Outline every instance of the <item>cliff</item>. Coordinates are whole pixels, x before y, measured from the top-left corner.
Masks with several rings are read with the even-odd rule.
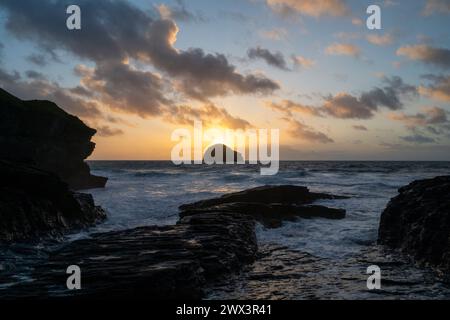
[[[24,101],[17,98],[0,88],[0,158],[15,163],[30,165],[56,174],[74,190],[104,187],[108,178],[98,177],[90,174],[90,168],[83,160],[91,155],[95,147],[91,139],[97,131],[88,127],[78,118],[67,113],[50,101]]]

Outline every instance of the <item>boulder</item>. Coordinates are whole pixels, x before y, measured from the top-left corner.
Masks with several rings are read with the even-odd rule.
[[[400,250],[414,258],[418,263],[433,266],[448,272],[450,268],[450,176],[442,176],[432,179],[416,181],[399,189],[399,195],[392,199],[382,214],[379,229],[379,243]]]
[[[85,194],[75,193],[69,190],[67,184],[61,181],[59,177],[54,174],[32,167],[0,160],[0,242],[6,242],[32,240],[42,237],[53,236],[60,236],[66,232],[91,226],[105,219],[105,212],[99,207],[95,206],[92,196]]]
[[[74,190],[104,187],[108,179],[90,174],[90,167],[83,161],[94,152],[95,144],[90,140],[97,131],[88,127],[78,118],[67,113],[50,101],[23,101],[0,89],[0,159],[8,160],[12,162],[25,164],[34,166],[43,170],[55,173]]]

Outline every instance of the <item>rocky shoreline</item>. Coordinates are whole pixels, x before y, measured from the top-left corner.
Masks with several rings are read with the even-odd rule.
[[[226,196],[227,207],[216,206],[224,201],[223,197],[181,207],[180,219],[176,225],[163,227],[151,226],[129,230],[92,235],[89,239],[75,241],[50,254],[47,262],[38,266],[33,273],[34,282],[9,288],[7,298],[25,297],[29,298],[68,297],[95,299],[116,298],[121,297],[147,299],[198,299],[204,297],[204,289],[225,276],[238,272],[245,266],[254,262],[257,257],[258,249],[254,224],[273,218],[280,222],[285,217],[292,219],[291,210],[294,206],[298,217],[309,218],[327,216],[318,208],[311,210],[305,205],[319,199],[337,198],[333,195],[312,193],[306,187],[284,186],[265,186]],[[67,291],[66,284],[68,263],[78,265],[83,271],[83,290]],[[259,206],[267,205],[272,211],[268,211],[262,216],[249,209],[256,203]],[[345,212],[335,209],[338,214],[332,218],[343,218]],[[271,194],[270,198],[261,198],[261,194]],[[283,207],[290,208],[285,216]],[[300,214],[301,208],[305,208],[305,212]],[[255,199],[265,199],[258,203]],[[321,207],[326,211],[331,209]]]
[[[89,166],[83,161],[94,151],[95,145],[91,140],[96,131],[83,123],[80,119],[65,112],[54,103],[47,101],[23,101],[0,88],[0,243],[36,240],[47,237],[59,237],[67,233],[90,227],[104,220],[107,216],[103,209],[95,205],[92,196],[73,191],[83,189],[104,187],[108,178],[91,175]]]
[[[285,248],[259,248],[255,228],[258,223],[268,229],[279,228],[286,221],[315,218],[344,219],[347,211],[316,204],[318,200],[346,199],[342,196],[310,192],[307,187],[287,185],[259,187],[179,206],[179,221],[173,226],[147,226],[134,229],[94,234],[87,238],[44,250],[47,256],[34,267],[31,276],[33,280],[0,290],[0,297],[5,299],[28,298],[36,299],[57,298],[99,299],[120,298],[155,299],[204,299],[210,288],[230,276],[241,273],[240,277],[259,286],[269,276],[283,279],[277,285],[281,288],[300,278],[300,272],[318,273],[325,268],[320,258]],[[95,204],[92,196],[74,190],[105,186],[107,178],[93,176],[84,160],[91,154],[95,146],[91,139],[96,131],[48,101],[22,101],[0,89],[0,212],[0,245],[38,243],[44,239],[60,240],[68,233],[88,228],[106,219],[106,212]],[[435,268],[444,278],[448,278],[450,261],[450,175],[432,179],[416,181],[398,190],[400,194],[391,200],[381,217],[378,242],[383,247],[394,249],[409,256],[418,264]],[[71,265],[78,265],[82,271],[82,290],[69,291],[66,286],[67,268]],[[2,273],[0,278],[15,276]],[[268,297],[277,297],[275,291]],[[267,263],[275,258],[277,262]]]
[[[5,161],[0,159],[0,244],[21,241],[35,241],[41,238],[60,237],[66,233],[71,232],[89,227],[106,219],[106,214],[103,209],[95,205],[91,195],[71,191],[66,184],[59,179],[57,175],[29,166],[25,166]]]
[[[450,271],[450,176],[443,176],[432,179],[415,181],[408,185],[399,189],[399,195],[391,200],[381,216],[379,230],[379,243],[398,250],[413,258],[415,262],[425,266],[430,266],[434,268],[447,278]]]

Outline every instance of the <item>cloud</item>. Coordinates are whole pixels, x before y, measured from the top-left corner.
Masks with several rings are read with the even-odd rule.
[[[352,24],[358,26],[362,26],[364,24],[362,19],[358,18],[352,18],[352,21],[351,19]]]
[[[123,130],[115,128],[112,128],[108,126],[96,126],[97,131],[97,135],[103,137],[110,137],[124,134]]]
[[[450,101],[450,76],[425,75],[424,78],[432,82],[427,86],[419,86],[419,93],[422,95],[427,96],[433,99],[448,102]]]
[[[328,98],[324,104],[322,110],[329,115],[336,118],[345,119],[368,119],[373,117],[376,110],[363,102],[358,98],[347,93],[339,93],[336,95]]]
[[[289,126],[287,131],[292,137],[309,142],[315,142],[325,144],[334,143],[333,139],[332,139],[325,134],[317,131],[310,127],[295,119],[291,118],[283,118],[283,120],[287,122]]]
[[[381,88],[377,87],[367,92],[362,92],[360,99],[364,104],[375,110],[378,106],[383,106],[387,108],[392,110],[396,110],[401,109],[403,105],[400,99],[402,95],[410,96],[414,96],[418,93],[416,87],[403,82],[402,78],[396,76],[392,77],[384,77],[382,81],[386,84]]]
[[[423,11],[423,14],[427,16],[431,15],[435,13],[439,13],[450,14],[450,1],[446,0],[427,0],[426,3],[425,7]]]
[[[390,7],[399,5],[400,4],[396,1],[388,0],[384,0],[383,2],[383,6],[386,7]]]
[[[340,119],[368,119],[373,118],[375,114],[381,108],[386,108],[392,110],[398,110],[402,108],[403,104],[400,98],[409,97],[417,95],[417,88],[408,84],[404,83],[400,77],[383,77],[383,86],[374,88],[368,91],[363,91],[357,96],[345,92],[341,92],[334,95],[325,96],[323,104],[316,107],[294,102],[290,100],[284,100],[278,103],[272,102],[265,105],[271,109],[283,113],[286,117],[291,117],[295,113],[312,116],[321,117],[329,116]]]
[[[387,33],[383,35],[373,34],[371,34],[367,36],[367,40],[372,44],[379,46],[386,46],[390,45],[395,41],[395,37],[391,33]]]
[[[280,88],[277,83],[260,74],[240,74],[223,54],[207,54],[202,49],[194,48],[187,50],[180,50],[174,47],[179,29],[174,21],[155,19],[147,13],[127,2],[121,1],[99,0],[95,1],[81,0],[77,2],[88,14],[84,15],[83,28],[75,33],[63,28],[66,16],[60,13],[65,11],[66,0],[43,0],[38,2],[4,1],[0,4],[7,11],[5,28],[18,38],[34,41],[47,50],[52,51],[64,49],[79,57],[91,60],[104,70],[106,64],[111,64],[113,68],[123,61],[134,59],[142,63],[151,65],[162,72],[176,83],[178,90],[187,97],[205,101],[213,97],[235,94],[269,94]]]
[[[41,54],[32,54],[27,57],[27,59],[28,61],[40,67],[43,67],[47,65],[48,64],[47,60],[45,56]]]
[[[416,134],[414,135],[399,137],[404,141],[416,144],[427,144],[434,143],[437,141],[434,139],[420,134]]]
[[[450,69],[450,50],[445,48],[438,48],[429,46],[427,45],[422,44],[418,45],[403,46],[399,48],[396,53],[399,56],[405,56],[411,60],[420,61],[426,64],[432,65],[441,68]]]
[[[397,110],[402,108],[401,96],[406,95],[417,95],[417,89],[413,86],[404,83],[400,77],[393,77],[391,78],[384,78],[383,81],[386,84],[382,87],[377,87],[365,92],[361,92],[360,96],[356,96],[346,93],[339,93],[334,96],[327,97],[325,103],[321,109],[325,113],[331,116],[342,119],[371,119],[381,106],[393,110]]]
[[[290,100],[284,100],[279,103],[271,102],[266,102],[266,106],[271,109],[285,114],[287,118],[288,117],[292,117],[296,113],[303,115],[315,116],[319,117],[322,116],[320,109],[315,107],[296,103]]]
[[[275,67],[285,71],[289,70],[286,63],[285,59],[282,53],[280,52],[271,53],[268,49],[261,48],[259,46],[255,48],[250,48],[247,53],[248,57],[251,59],[262,59],[268,64]]]
[[[204,22],[206,21],[205,17],[201,14],[192,12],[187,9],[185,3],[181,0],[176,0],[177,4],[173,6],[169,6],[165,4],[161,4],[156,7],[159,14],[162,19],[179,21],[180,22]]]
[[[346,43],[334,43],[329,46],[325,49],[325,53],[329,55],[345,55],[349,56],[358,57],[360,56],[361,52],[360,48],[355,45],[350,44]]]
[[[300,55],[294,55],[291,57],[295,67],[300,68],[309,69],[313,67],[316,63],[314,60],[306,58]]]
[[[361,131],[368,131],[367,127],[366,127],[362,125],[355,125],[352,127],[356,130]]]
[[[267,3],[271,9],[280,14],[287,16],[291,15],[294,12],[298,14],[303,15],[315,17],[328,16],[344,16],[349,14],[350,10],[343,0],[304,0],[300,1],[296,0],[267,0]]]
[[[4,46],[3,43],[0,42],[0,63],[2,63],[3,53]]]
[[[362,35],[361,34],[360,32],[348,32],[343,31],[333,34],[334,37],[343,41],[346,42],[353,40],[355,40],[360,39]]]
[[[425,107],[422,112],[419,112],[413,115],[409,115],[404,113],[392,114],[388,117],[392,120],[403,122],[408,128],[412,129],[418,126],[426,126],[434,124],[440,124],[448,122],[447,113],[444,109],[437,107]]]
[[[415,114],[398,113],[389,115],[389,119],[404,123],[407,129],[411,131],[414,134],[404,137],[400,137],[403,141],[418,143],[433,143],[441,136],[450,137],[450,124],[447,113],[444,109],[437,107],[423,107],[421,111]],[[428,134],[435,135],[436,139],[422,133],[425,129]]]
[[[283,114],[282,120],[288,124],[287,132],[293,137],[302,140],[327,144],[328,143],[333,143],[334,141],[325,134],[317,131],[311,127],[294,118],[295,114],[298,114],[304,116],[314,116],[321,117],[322,115],[319,109],[311,106],[296,103],[290,100],[284,100],[278,103],[272,102],[266,102],[266,107]]]
[[[164,80],[151,72],[138,70],[126,64],[108,62],[110,63],[100,64],[94,69],[90,69],[81,65],[76,67],[76,73],[82,77],[81,82],[86,89],[93,93],[94,97],[104,105],[108,106],[113,109],[136,114],[142,117],[152,116],[156,116],[162,113],[163,109],[171,107],[174,103],[164,95],[166,91]]]
[[[238,117],[232,116],[226,109],[218,107],[212,104],[208,104],[199,108],[195,108],[190,106],[178,106],[165,114],[165,119],[170,122],[181,125],[192,125],[195,120],[200,120],[206,127],[215,127],[217,126],[232,129],[246,129],[253,126],[247,121]]]
[[[37,72],[33,70],[29,70],[25,72],[26,76],[31,79],[45,79],[45,76],[41,73]]]
[[[270,30],[262,31],[261,34],[263,37],[268,39],[278,41],[283,40],[288,36],[288,32],[286,29],[282,28],[277,28]]]
[[[443,135],[449,137],[450,129],[450,123],[448,118],[447,113],[444,109],[437,107],[424,107],[421,112],[412,115],[403,113],[396,114],[392,114],[389,116],[390,120],[399,121],[405,124],[406,128],[414,133],[413,137],[419,136],[423,136],[425,135],[418,130],[420,129],[424,129],[428,132],[436,136],[440,136]]]
[[[27,100],[38,99],[45,100],[49,100],[55,103],[69,113],[88,119],[93,119],[100,118],[103,116],[98,106],[95,102],[87,101],[74,95],[67,89],[62,87],[58,84],[47,80],[42,75],[28,72],[28,80],[22,79],[21,75],[17,72],[9,73],[4,70],[0,69],[0,87],[1,87],[22,99]]]

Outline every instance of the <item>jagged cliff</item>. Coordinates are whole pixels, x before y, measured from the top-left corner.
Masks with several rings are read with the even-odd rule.
[[[106,178],[91,175],[89,166],[83,161],[94,152],[95,144],[91,140],[97,131],[88,127],[78,118],[67,113],[50,101],[24,101],[17,98],[0,88],[0,158],[11,162],[32,165],[43,170],[55,173],[74,190],[104,187],[107,182]]]
[[[91,226],[106,218],[105,211],[94,204],[93,198],[87,194],[76,193],[71,190],[104,187],[107,179],[90,175],[90,168],[84,161],[94,150],[95,144],[89,140],[97,131],[88,127],[79,119],[65,112],[53,103],[46,101],[23,101],[0,89],[0,243],[7,242],[33,240],[50,236],[60,236],[67,232]]]

